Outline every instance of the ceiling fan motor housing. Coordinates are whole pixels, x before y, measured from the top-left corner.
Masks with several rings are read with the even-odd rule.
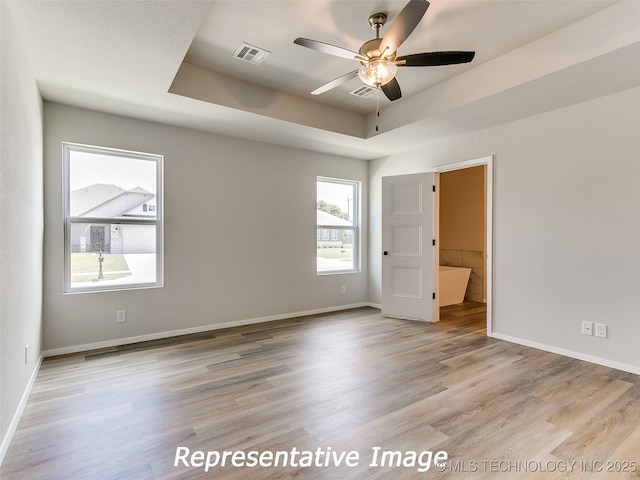
[[[383,58],[389,61],[394,61],[396,57],[396,52],[391,52],[381,57],[382,53],[378,50],[383,39],[378,38],[367,41],[360,48],[359,53],[371,59],[376,58]]]
[[[376,58],[382,58],[382,54],[387,52],[380,52],[379,48],[382,41],[380,37],[380,28],[385,25],[387,18],[386,14],[382,12],[378,12],[371,15],[368,20],[372,28],[376,33],[376,38],[365,42],[360,48],[359,53],[371,59]],[[390,61],[395,61],[396,51],[384,55],[384,59]]]

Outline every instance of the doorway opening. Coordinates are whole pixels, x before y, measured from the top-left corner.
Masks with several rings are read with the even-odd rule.
[[[491,313],[492,215],[492,156],[438,167],[433,169],[437,176],[438,192],[435,226],[438,252],[437,257],[439,266],[437,284],[440,319],[445,321],[457,316],[484,317],[487,335],[492,335]]]

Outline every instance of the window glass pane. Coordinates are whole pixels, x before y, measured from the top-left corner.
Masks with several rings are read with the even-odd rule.
[[[162,285],[162,156],[160,155],[65,143],[64,147],[65,157],[65,293],[86,292],[103,290],[158,287]]]
[[[358,258],[356,237],[357,219],[357,182],[335,179],[317,178],[317,241],[317,272],[322,273],[355,271],[358,267],[356,259]]]
[[[326,181],[317,181],[317,211],[318,209],[317,222],[318,225],[348,225],[353,226],[354,219],[353,213],[355,185],[348,183],[337,183]]]
[[[327,234],[317,241],[317,272],[325,272],[355,269],[354,261],[353,236],[353,229],[321,229]]]
[[[71,150],[69,154],[69,213],[71,217],[118,218],[133,218],[156,219],[156,208],[157,162],[153,161],[100,153]]]
[[[153,283],[157,281],[156,268],[156,225],[132,225],[72,222],[70,240],[70,284],[72,288],[80,288],[100,286],[102,288],[143,283]]]

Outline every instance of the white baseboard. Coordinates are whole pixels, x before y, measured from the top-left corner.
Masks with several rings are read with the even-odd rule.
[[[0,445],[0,465],[2,465],[4,459],[23,413],[36,378],[45,355],[41,354],[31,375],[23,393],[19,403]]]
[[[369,306],[374,306],[366,302],[354,304],[283,314],[269,316],[201,326],[183,329],[111,340],[106,341],[60,348],[47,350],[43,352],[44,357],[48,357],[101,349],[115,347],[123,345],[178,336],[196,333],[200,333],[234,327],[274,321],[305,316],[313,315]]]
[[[254,324],[332,312],[368,306],[372,308],[381,309],[381,305],[370,302],[359,303],[291,313],[268,316],[189,328],[106,341],[47,350],[43,352],[42,357],[48,357],[113,347],[135,343],[184,335],[218,330],[227,328]],[[577,359],[640,375],[640,367],[610,360],[520,338],[493,332],[489,336],[502,340]],[[31,381],[35,380],[36,370]]]
[[[494,332],[490,336],[494,338],[549,352],[580,360],[600,365],[635,374],[640,376],[640,367],[626,364],[598,357],[561,348],[535,342]]]

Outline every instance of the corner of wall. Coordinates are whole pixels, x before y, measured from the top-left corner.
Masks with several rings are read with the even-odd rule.
[[[11,13],[10,2],[0,1],[0,56],[1,68],[0,115],[0,178],[0,295],[3,299],[0,305],[0,402],[0,464],[3,459],[15,430],[40,364],[42,352],[42,304],[43,212],[43,103]],[[30,355],[26,354],[27,344]]]

